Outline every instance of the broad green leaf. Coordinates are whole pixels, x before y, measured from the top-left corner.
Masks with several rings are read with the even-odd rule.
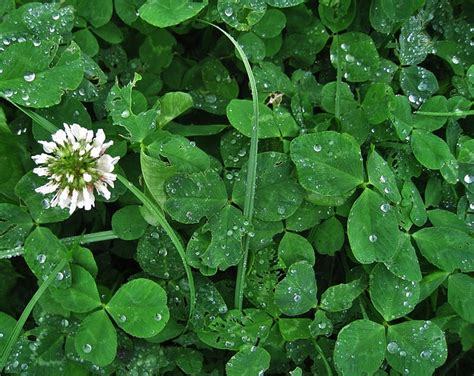
[[[159,101],[160,105],[160,110],[157,115],[156,123],[158,128],[161,128],[180,115],[189,109],[193,107],[193,102],[192,98],[189,94],[182,92],[169,92],[162,96]]]
[[[0,353],[3,353],[4,346],[5,346],[16,324],[16,320],[12,317],[4,312],[0,312],[0,333],[2,334],[0,337]]]
[[[262,39],[259,38],[255,33],[249,32],[242,32],[237,39],[237,41],[241,47],[249,61],[253,63],[257,63],[263,61],[266,52],[265,48],[265,44]],[[236,54],[239,58],[237,50]]]
[[[261,1],[256,2],[248,0],[217,0],[217,9],[222,20],[231,27],[241,31],[247,31],[262,19],[267,9],[267,5]]]
[[[69,217],[69,213],[67,209],[61,209],[59,206],[51,207],[50,203],[54,195],[54,193],[49,194],[44,196],[44,195],[35,192],[35,188],[39,187],[46,184],[46,180],[30,172],[22,177],[15,187],[15,194],[25,202],[29,210],[31,216],[34,222],[41,224],[63,221]]]
[[[352,136],[331,131],[326,131],[318,133],[302,135],[292,140],[290,147],[290,152],[291,158],[296,165],[299,181],[304,188],[310,191],[321,195],[330,196],[338,196],[351,192],[364,181],[363,168],[359,146]]]
[[[373,41],[369,35],[358,32],[348,32],[334,37],[330,50],[330,54],[331,62],[336,68],[341,70],[345,79],[351,82],[361,82],[369,80],[378,68],[379,64],[379,58],[377,50]]]
[[[386,13],[382,5],[385,0],[372,0],[370,6],[369,17],[371,26],[380,33],[389,34],[392,30],[394,28],[395,22],[390,16],[390,15]]]
[[[167,132],[158,132],[156,141],[147,146],[147,151],[149,155],[155,156],[159,155],[167,159],[172,166],[179,172],[198,172],[207,170],[210,166],[210,159],[208,155],[194,144],[184,137],[171,134]]]
[[[99,2],[92,0],[72,0],[79,15],[87,20],[95,27],[99,27],[105,25],[111,19],[113,12],[113,5],[112,0],[102,0]]]
[[[328,4],[324,4],[323,2],[319,2],[318,9],[319,15],[324,25],[331,29],[335,33],[345,29],[352,23],[356,14],[357,6],[356,1],[352,0],[343,0]]]
[[[208,2],[207,0],[200,2],[195,2],[187,0],[147,0],[138,10],[140,17],[147,22],[156,27],[163,28],[176,25],[195,16],[203,9],[207,6]]]
[[[306,261],[313,266],[315,262],[315,256],[313,248],[307,239],[300,235],[290,232],[286,232],[279,244],[278,249],[278,258],[282,261],[284,266],[287,267],[296,262],[301,261]]]
[[[227,202],[227,193],[223,182],[219,175],[213,170],[208,170],[203,172],[186,175],[178,175],[168,180],[165,185],[166,191],[170,197],[165,203],[165,208],[172,218],[182,223],[198,223],[203,216],[210,217],[224,206]]]
[[[103,309],[90,314],[83,319],[74,338],[74,343],[76,351],[82,359],[89,361],[102,367],[111,364],[117,355],[117,333],[112,323]]]
[[[420,292],[419,283],[414,281],[408,281],[400,278],[393,274],[382,264],[377,264],[372,270],[370,277],[370,284],[369,291],[372,302],[379,313],[383,316],[385,320],[390,321],[404,316],[413,310],[418,301]]]
[[[423,2],[419,0],[414,1],[410,0],[382,0],[381,4],[384,11],[389,17],[391,19],[398,22],[402,21],[406,19],[411,16],[416,9],[422,6]]]
[[[420,302],[429,297],[432,293],[436,291],[439,286],[447,279],[450,273],[448,272],[444,272],[436,271],[438,272],[431,273],[424,276],[420,283],[420,296],[419,300]]]
[[[404,209],[409,211],[410,220],[417,226],[420,227],[426,223],[427,219],[427,214],[424,203],[418,190],[415,184],[411,181],[405,181],[402,190],[402,198],[401,206],[406,208]]]
[[[344,284],[335,285],[330,287],[322,294],[321,298],[320,307],[325,310],[331,312],[337,312],[349,309],[352,305],[354,300],[365,290],[366,286],[360,278],[351,282]]]
[[[74,8],[71,6],[60,6],[64,4],[54,3],[46,3],[32,2],[21,6],[2,17],[2,22],[0,25],[0,35],[8,36],[6,45],[8,45],[12,37],[17,39],[22,37],[26,39],[35,41],[35,44],[41,44],[43,40],[54,41],[58,41],[60,37],[70,32],[74,25]],[[2,5],[8,3],[8,1],[2,1]]]
[[[247,376],[262,375],[270,366],[270,362],[271,358],[269,353],[264,348],[247,345],[243,348],[228,361],[226,365],[226,374],[229,376]]]
[[[264,0],[268,5],[279,8],[286,8],[295,6],[300,4],[304,2],[306,0]]]
[[[457,268],[464,272],[470,272],[474,271],[474,240],[466,233],[457,229],[446,227],[427,227],[416,232],[412,235],[415,240],[418,247],[424,257],[432,264],[445,271],[452,272]]]
[[[457,177],[458,165],[447,144],[439,137],[429,132],[422,130],[414,130],[411,139],[411,144],[413,153],[418,161],[424,166],[430,169],[436,170],[440,170],[445,180],[452,184],[457,183]]]
[[[33,223],[29,214],[22,208],[18,206],[6,203],[0,203],[0,249],[7,248],[15,248],[22,244],[22,243],[32,228],[33,227]]]
[[[211,232],[211,241],[205,252],[201,256],[204,264],[211,268],[218,268],[221,270],[225,270],[231,266],[238,264],[242,256],[242,238],[247,230],[248,222],[246,222],[242,212],[233,206],[227,205],[215,215],[209,218],[208,223],[204,226],[204,230]]]
[[[113,214],[112,219],[112,229],[115,234],[120,238],[126,240],[134,240],[140,238],[145,232],[148,223],[144,220],[142,215],[141,215],[139,206],[134,205],[130,205],[120,209]]]
[[[325,46],[330,36],[323,24],[323,23],[316,18],[314,18],[312,22],[304,28],[298,27],[298,32],[286,34],[279,52],[283,57],[287,57],[298,62],[298,65],[302,65],[304,68],[313,65],[317,55]]]
[[[100,306],[101,302],[95,281],[89,272],[82,267],[74,264],[71,267],[71,278],[72,282],[70,288],[62,289],[52,287],[50,288],[51,296],[64,308],[70,311],[80,313],[86,313]]]
[[[414,124],[414,119],[411,110],[410,102],[408,97],[400,95],[395,95],[392,99],[389,104],[389,111],[390,115],[389,117],[393,125],[400,140],[409,140],[410,134]]]
[[[467,229],[466,223],[457,215],[455,213],[445,210],[439,209],[436,209],[428,211],[428,217],[433,226],[440,227],[438,226],[450,227],[455,228],[462,231],[466,231]]]
[[[415,114],[414,119],[414,127],[425,130],[431,132],[436,130],[442,127],[446,122],[448,118],[443,116],[429,116],[425,115]],[[424,112],[448,112],[447,101],[446,97],[442,96],[435,96],[426,100],[420,107],[419,111]]]
[[[74,40],[78,45],[83,52],[92,57],[96,55],[99,51],[99,45],[96,38],[92,32],[87,29],[82,29],[75,32],[74,35]]]
[[[197,332],[199,339],[206,344],[214,348],[225,350],[239,350],[243,344],[256,344],[259,340],[264,342],[269,334],[273,321],[271,317],[261,310],[250,308],[242,311],[236,310],[230,310],[223,316],[217,316],[206,325],[202,330]]]
[[[232,99],[227,107],[226,112],[228,119],[232,126],[244,135],[248,137],[251,137],[253,117],[252,101],[248,100]],[[274,122],[273,113],[271,109],[263,104],[259,103],[259,139],[280,137],[280,131]]]
[[[58,264],[67,257],[67,248],[48,228],[42,227],[37,227],[26,239],[24,247],[24,259],[33,273],[39,280],[44,281]],[[67,263],[64,270],[57,275],[55,285],[64,288],[71,285],[71,271]]]
[[[24,149],[18,141],[15,136],[12,135],[6,121],[5,115],[1,109],[0,111],[0,122],[3,128],[0,132],[0,197],[7,198],[7,201],[16,201],[14,190],[15,186],[24,174],[24,168],[22,162],[23,156],[25,153]],[[22,133],[21,128],[18,132]]]
[[[337,85],[337,82],[329,82],[322,88],[321,97],[321,107],[326,111],[331,114],[335,114],[336,102],[336,93],[338,94],[340,111],[342,115],[343,114],[349,113],[357,108],[357,104],[351,91],[350,87],[347,83],[343,82]],[[339,91],[336,87],[339,86]]]
[[[396,254],[399,244],[399,234],[397,217],[394,211],[379,194],[369,189],[365,189],[353,205],[348,218],[347,231],[349,240],[354,256],[360,263],[367,264],[377,261],[382,262],[389,261]]]
[[[141,142],[148,136],[155,132],[157,126],[156,121],[157,116],[160,112],[160,109],[155,107],[147,111],[142,112],[138,114],[134,114],[132,107],[132,90],[136,85],[136,84],[142,77],[136,73],[132,81],[120,88],[117,82],[111,89],[106,100],[106,108],[112,118],[114,124],[124,127],[127,131],[131,142]]]
[[[94,258],[93,253],[89,249],[76,245],[72,246],[72,261],[73,263],[82,267],[86,270],[96,279],[98,272],[98,267]]]
[[[344,233],[344,229],[340,221],[334,216],[324,221],[317,227],[314,239],[314,244],[317,251],[321,254],[334,255],[337,251],[341,249],[343,245],[345,236]]]
[[[339,374],[345,376],[369,375],[375,373],[382,364],[385,354],[385,328],[381,325],[368,320],[356,320],[347,325],[339,332],[334,351],[334,361]]]
[[[137,248],[136,258],[141,268],[147,273],[153,276],[164,279],[177,278],[181,277],[185,273],[183,266],[182,261],[176,249],[168,236],[161,226],[156,227],[150,226],[139,240]]]
[[[44,40],[38,47],[32,40],[21,43],[12,44],[1,53],[0,66],[1,73],[0,78],[0,90],[5,98],[24,106],[36,108],[48,107],[60,102],[64,91],[76,89],[82,81],[83,73],[83,65],[80,48],[73,42],[57,56],[57,43]]]
[[[168,321],[170,316],[167,304],[167,296],[165,290],[159,285],[151,280],[139,278],[131,281],[121,286],[114,295],[105,307],[107,311],[112,317],[120,328],[129,334],[136,337],[143,338],[151,337],[159,333],[164,327]]]
[[[160,91],[162,84],[159,75],[165,68],[169,67],[173,60],[173,50],[177,43],[175,37],[165,29],[154,28],[153,32],[149,33],[147,37],[139,49],[139,55],[140,59],[143,63],[148,64],[148,69],[151,74],[147,76],[144,71],[145,82],[149,85],[148,89],[151,94],[156,94]]]
[[[379,124],[388,119],[389,115],[389,104],[392,99],[394,95],[393,90],[390,86],[382,82],[377,82],[370,86],[364,98],[362,106],[367,119],[370,124]]]
[[[275,302],[280,310],[285,314],[289,316],[296,316],[305,313],[317,305],[317,300],[316,295],[317,289],[315,275],[312,265],[305,261],[301,261],[291,265],[288,269],[286,276],[275,288]]]
[[[400,85],[404,93],[413,107],[418,107],[427,99],[437,92],[439,88],[436,76],[430,71],[422,67],[416,66],[412,66],[408,67],[402,68],[400,75]]]
[[[425,30],[425,24],[420,17],[412,16],[404,24],[401,29],[399,40],[399,60],[402,65],[416,65],[422,63],[433,48],[433,43],[431,42],[429,34]],[[392,8],[395,9],[404,9],[405,11],[409,11],[411,5],[407,4],[402,5],[401,1],[399,5]],[[382,0],[383,6],[391,2],[393,6],[394,1],[390,0]]]
[[[458,273],[450,276],[448,280],[448,301],[451,306],[463,319],[470,323],[474,323],[474,306],[472,303],[474,300],[474,278],[462,273]]]
[[[198,351],[190,348],[184,347],[179,348],[170,348],[177,351],[172,351],[170,355],[175,359],[177,365],[184,373],[189,375],[198,374],[201,372],[203,365],[203,355]]]
[[[307,201],[303,201],[302,203],[292,216],[286,219],[286,226],[287,230],[291,231],[300,232],[309,229],[313,227],[323,219],[329,217],[330,211],[325,208],[316,206]]]
[[[399,246],[399,248],[391,260],[384,262],[385,266],[395,275],[402,279],[418,282],[422,280],[422,276],[418,259],[416,253],[409,236],[405,235],[401,235]]]
[[[397,186],[395,175],[393,171],[385,160],[373,149],[369,154],[367,161],[367,170],[369,181],[381,194],[389,200],[397,203],[401,201],[401,196]]]
[[[309,328],[311,335],[315,337],[324,335],[329,337],[332,333],[333,329],[333,324],[330,319],[326,315],[326,313],[322,310],[317,310],[314,316],[314,319],[310,325]]]
[[[155,200],[162,208],[166,200],[166,195],[164,186],[166,181],[177,173],[177,168],[159,159],[148,155],[143,150],[140,154],[140,163],[144,180],[148,189]]]
[[[430,321],[422,321],[415,320],[408,321],[388,327],[387,340],[387,351],[386,356],[388,364],[397,371],[403,374],[410,374],[424,376],[432,375],[435,369],[440,366],[446,361],[447,355],[447,345],[443,331],[435,324]]]
[[[262,19],[256,24],[252,28],[253,32],[262,38],[273,38],[278,36],[282,31],[286,25],[286,19],[285,14],[281,11],[277,9],[268,9]]]
[[[311,335],[309,329],[309,325],[311,324],[311,320],[307,318],[294,318],[288,319],[280,318],[278,322],[279,329],[282,336],[286,341],[294,341],[300,339],[308,339]]]
[[[293,214],[300,205],[303,199],[303,191],[292,174],[292,167],[290,159],[286,154],[274,152],[258,153],[257,160],[257,176],[255,186],[255,198],[254,217],[261,220],[268,221],[276,221],[287,218]],[[239,175],[239,180],[235,183],[232,195],[233,201],[242,207],[244,206],[246,190],[246,186],[247,164],[241,171]]]

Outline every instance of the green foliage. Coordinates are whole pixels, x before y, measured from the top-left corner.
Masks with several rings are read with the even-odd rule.
[[[466,1],[352,0],[106,0],[24,1],[0,0],[0,373],[42,375],[351,375],[470,375],[474,348],[474,145],[472,128],[474,81],[472,4]],[[48,178],[36,174],[31,156],[43,153],[43,145],[64,123],[80,125],[96,132],[101,128],[112,143],[107,153],[121,158],[109,176],[114,183],[109,200],[97,194],[97,186],[89,186],[96,196],[92,210],[77,209],[73,214],[57,205],[59,196],[35,192]],[[73,167],[82,175],[80,162]]]

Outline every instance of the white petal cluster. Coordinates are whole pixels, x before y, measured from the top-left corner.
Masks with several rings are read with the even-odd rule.
[[[95,205],[94,189],[108,200],[111,194],[107,186],[113,187],[117,176],[112,173],[120,157],[113,157],[105,153],[114,141],[105,142],[105,134],[102,129],[98,129],[94,138],[94,132],[76,124],[69,125],[64,122],[64,129],[59,130],[52,135],[52,141],[39,141],[45,152],[31,157],[38,166],[32,171],[39,176],[48,177],[48,183],[34,190],[45,195],[56,192],[50,204],[53,207],[69,208],[71,215],[77,208],[89,210]]]

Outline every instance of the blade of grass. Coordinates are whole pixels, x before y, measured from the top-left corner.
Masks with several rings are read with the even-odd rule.
[[[190,300],[190,308],[189,317],[191,317],[194,311],[196,298],[194,280],[191,269],[186,261],[186,257],[184,248],[180,240],[163,213],[159,207],[142,192],[124,177],[118,174],[117,175],[117,179],[129,189],[143,204],[156,218],[169,237],[176,248],[181,258],[189,282]]]
[[[13,102],[9,101],[9,102],[20,110],[41,126],[43,129],[52,134],[56,132],[58,129],[54,124],[40,115],[31,110],[27,108],[22,107]]]
[[[336,83],[335,104],[335,118],[339,120],[340,118],[340,88],[342,80],[342,72],[340,66],[340,47],[337,33],[334,37],[337,48],[337,70]]]
[[[256,170],[257,166],[258,140],[258,125],[259,117],[258,96],[256,83],[250,63],[241,47],[235,39],[227,32],[218,26],[208,22],[201,21],[217,29],[227,37],[235,47],[244,64],[246,72],[248,76],[251,90],[253,106],[253,118],[250,148],[249,154],[247,175],[246,180],[246,191],[243,214],[248,222],[252,223],[254,209],[255,193]],[[242,310],[243,298],[247,268],[250,237],[246,234],[243,240],[243,256],[238,265],[235,294],[234,300],[236,309]]]
[[[24,325],[26,322],[34,307],[43,294],[53,281],[58,273],[58,272],[62,270],[66,264],[67,260],[65,258],[57,265],[48,277],[40,286],[28,303],[21,315],[8,339],[0,357],[0,373],[4,368],[12,349],[18,338]]]

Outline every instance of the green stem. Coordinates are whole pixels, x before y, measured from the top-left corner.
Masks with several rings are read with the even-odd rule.
[[[250,224],[253,218],[255,195],[255,187],[257,163],[258,143],[258,134],[259,112],[258,95],[256,81],[250,63],[238,42],[227,32],[218,26],[203,20],[202,22],[214,27],[224,34],[233,44],[242,60],[249,79],[252,97],[253,108],[252,129],[249,154],[244,207],[243,212],[244,216]],[[250,238],[247,233],[243,240],[243,255],[238,265],[236,281],[236,286],[234,300],[235,307],[240,310],[242,309],[245,283],[245,279],[248,261],[248,257]]]
[[[184,247],[177,235],[165,217],[165,216],[159,207],[142,192],[124,177],[118,174],[117,175],[117,179],[129,189],[143,204],[156,218],[171,240],[178,252],[181,259],[189,282],[190,298],[190,310],[189,315],[191,318],[194,311],[196,298],[194,281],[191,269],[187,263]]]
[[[327,376],[333,376],[333,373],[328,361],[325,355],[320,346],[319,346],[314,338],[311,338],[311,341],[317,352],[320,356],[325,366],[327,372]]]
[[[35,305],[41,297],[42,295],[54,280],[58,272],[62,270],[65,266],[68,260],[64,259],[55,267],[48,277],[40,286],[27,305],[23,311],[12,332],[9,337],[5,346],[1,354],[0,361],[0,373],[4,368],[12,349],[18,338],[24,325],[33,309]]]
[[[445,112],[432,112],[420,111],[416,111],[415,114],[420,115],[436,117],[460,117],[474,115],[474,110],[470,110],[468,111]]]
[[[119,237],[114,234],[112,230],[107,230],[105,231],[75,236],[60,239],[63,243],[68,244],[72,244],[76,242],[80,244],[86,244],[103,241],[116,239]],[[12,249],[2,250],[0,252],[0,259],[10,258],[18,256],[23,255],[24,251],[24,247],[17,247]]]

